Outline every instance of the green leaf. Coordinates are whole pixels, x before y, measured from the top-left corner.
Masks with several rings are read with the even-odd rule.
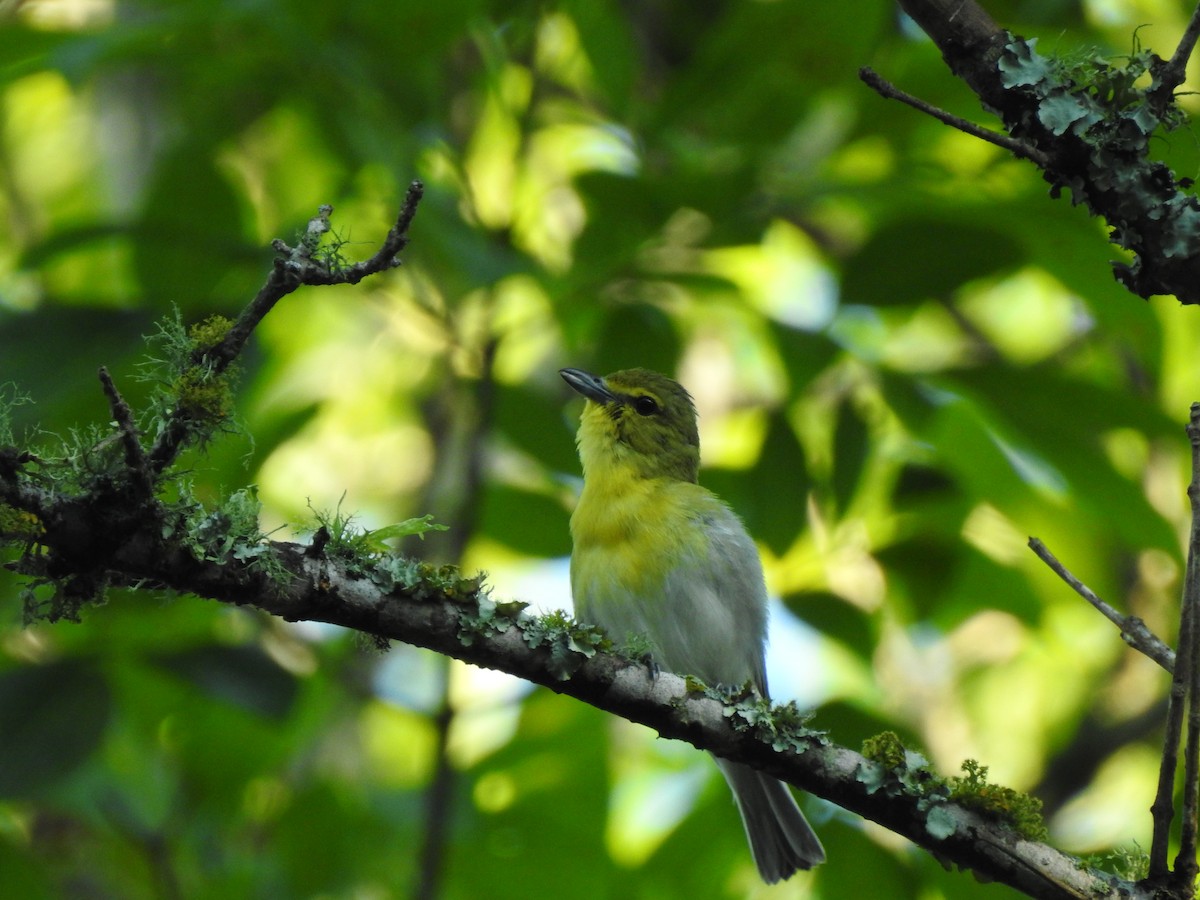
[[[212,698],[273,720],[282,720],[290,713],[297,696],[299,685],[295,677],[281,667],[259,647],[252,645],[225,646],[209,645],[151,657],[158,667],[184,679]]]
[[[651,304],[637,302],[616,306],[604,318],[595,351],[595,364],[600,370],[597,374],[605,375],[624,368],[641,367],[670,374],[674,371],[680,352],[680,340],[674,322],[665,312]]]
[[[751,507],[747,514],[752,516],[755,536],[762,540],[777,554],[783,554],[797,539],[807,520],[807,504],[811,483],[804,450],[787,418],[779,411],[771,416],[759,459],[753,471],[751,486]]]
[[[794,392],[800,392],[841,355],[843,349],[826,334],[792,328],[773,320],[767,320],[772,336],[785,366]]]
[[[210,302],[217,284],[230,278],[229,267],[233,259],[259,265],[265,255],[244,245],[241,239],[241,210],[228,180],[215,166],[204,144],[184,144],[173,149],[160,163],[145,206],[138,239],[132,245],[139,282],[146,296],[170,300],[185,311]]]
[[[1023,263],[1028,254],[1011,232],[988,225],[986,218],[952,219],[948,216],[913,215],[892,221],[875,232],[863,246],[843,264],[842,302],[880,306],[908,305],[930,298],[947,298],[966,282],[1011,270]]]
[[[1035,448],[1044,461],[1070,484],[1075,501],[1135,547],[1157,546],[1173,554],[1179,551],[1172,526],[1151,506],[1140,484],[1116,472],[1103,447],[1102,435],[1113,428],[1131,428],[1151,438],[1175,441],[1183,422],[1175,422],[1155,406],[1119,384],[1111,386],[1066,374],[1058,367],[1050,364],[1031,368],[999,367],[957,372],[953,383],[974,399],[974,408],[992,419],[992,433],[1027,448]],[[1008,498],[995,481],[987,488],[999,506]],[[963,465],[959,475],[966,477],[971,466]],[[1121,510],[1121,515],[1111,516],[1111,510]],[[961,464],[969,457],[959,456]]]
[[[532,556],[555,557],[568,556],[571,551],[568,514],[561,502],[551,496],[505,485],[492,484],[485,489],[482,504],[483,508],[481,530],[491,538],[518,551]]]
[[[17,842],[10,838],[0,841],[0,869],[4,874],[4,886],[6,894],[26,900],[59,900],[63,895],[56,887],[46,871],[36,862],[37,850],[23,846],[19,848]]]
[[[428,531],[447,531],[449,526],[433,522],[432,513],[419,517],[410,518],[401,522],[368,531],[364,537],[379,545],[386,541],[415,535],[423,537]]]
[[[841,643],[864,660],[869,660],[873,652],[876,638],[875,629],[869,616],[860,609],[831,593],[817,591],[790,594],[782,598],[788,609],[807,624],[824,635]]]
[[[502,437],[530,456],[540,461],[553,471],[574,474],[581,472],[574,440],[579,406],[575,401],[578,397],[554,375],[553,381],[558,391],[550,394],[527,385],[497,385],[493,413],[493,425]]]
[[[112,703],[108,681],[92,666],[77,659],[38,666],[28,666],[0,673],[0,765],[0,798],[27,797],[66,777],[98,749],[110,718]]]
[[[834,429],[833,464],[831,483],[837,507],[843,513],[849,508],[863,473],[870,450],[870,436],[869,429],[849,398],[845,398],[839,406]]]

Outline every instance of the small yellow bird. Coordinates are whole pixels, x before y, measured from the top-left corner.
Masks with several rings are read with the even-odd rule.
[[[718,497],[698,484],[699,444],[695,407],[686,389],[666,376],[640,368],[619,371],[602,378],[578,369],[560,369],[561,377],[586,400],[577,439],[584,477],[584,488],[572,518],[571,584],[577,618],[603,627],[617,642],[637,634],[650,640],[652,659],[668,671],[694,675],[711,685],[741,686],[749,681],[762,696],[767,697],[764,655],[767,621],[767,595],[758,551],[740,519]],[[736,799],[755,863],[764,882],[774,883],[825,861],[824,850],[784,783],[747,766],[715,758]]]

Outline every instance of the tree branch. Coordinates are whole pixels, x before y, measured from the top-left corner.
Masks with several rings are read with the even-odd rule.
[[[1174,89],[1185,82],[1187,64],[1200,35],[1200,4],[1194,11],[1177,47],[1170,60],[1160,66],[1156,72],[1158,84],[1154,91],[1168,99],[1173,98]]]
[[[105,575],[117,583],[147,583],[228,603],[252,606],[289,621],[320,621],[427,648],[484,667],[502,670],[720,755],[747,763],[872,820],[928,849],[945,863],[969,868],[987,879],[1000,881],[1037,898],[1149,898],[1138,887],[1082,868],[1078,860],[1042,843],[1026,840],[1008,826],[948,800],[944,785],[933,783],[914,788],[901,770],[889,770],[806,729],[787,725],[788,711],[776,709],[768,724],[753,725],[733,707],[699,691],[678,675],[652,672],[646,665],[606,652],[573,649],[587,646],[589,632],[525,616],[492,603],[478,580],[397,557],[379,557],[372,568],[292,543],[261,541],[251,559],[200,560],[176,540],[163,538],[163,529],[149,517],[142,517],[143,527],[124,533],[116,545],[107,547]],[[44,538],[55,556],[66,561],[87,554],[89,547],[72,548],[69,542],[111,524],[108,510],[71,499],[37,497],[42,516],[61,525]],[[21,508],[31,497],[29,489],[0,478],[0,500]]]
[[[1031,43],[1000,28],[975,0],[900,0],[903,10],[935,41],[951,71],[977,93],[985,108],[999,117],[1011,138],[1036,152],[1023,154],[1039,165],[1055,196],[1068,187],[1073,201],[1104,217],[1111,229],[1110,240],[1134,254],[1132,265],[1114,264],[1114,274],[1129,290],[1142,297],[1172,293],[1184,304],[1200,303],[1200,201],[1185,190],[1191,181],[1177,178],[1167,167],[1149,157],[1150,138],[1157,130],[1176,127],[1184,116],[1173,104],[1173,87],[1164,90],[1190,53],[1200,24],[1195,17],[1170,64],[1136,53],[1124,71],[1094,58],[1083,65],[1043,58]],[[1139,74],[1147,69],[1157,76],[1151,88],[1135,86]]]
[[[1200,403],[1192,403],[1187,431],[1192,451],[1192,479],[1188,489],[1192,518],[1181,617],[1188,623],[1185,631],[1182,625],[1179,649],[1180,668],[1184,670],[1188,703],[1187,741],[1185,749],[1182,821],[1179,852],[1176,858],[1176,877],[1186,884],[1194,884],[1198,872],[1197,857],[1198,803],[1200,799],[1200,663],[1200,532]]]
[[[153,493],[153,484],[145,455],[142,448],[131,408],[121,395],[106,367],[101,367],[98,372],[98,377],[108,401],[113,419],[117,425],[125,457],[126,466],[132,474],[139,491],[148,499]]]
[[[408,231],[424,194],[424,185],[415,179],[409,187],[398,217],[378,251],[367,260],[351,265],[338,265],[336,254],[324,257],[317,252],[322,236],[330,230],[329,218],[333,208],[327,205],[320,208],[317,216],[310,220],[300,243],[294,249],[278,238],[272,244],[277,254],[273,268],[262,288],[218,344],[198,351],[192,364],[205,367],[218,376],[239,356],[254,329],[280,300],[303,285],[356,284],[367,277],[402,265],[398,255],[408,244]],[[188,433],[188,424],[182,411],[178,411],[161,431],[149,455],[149,464],[154,475],[161,475],[179,455]]]
[[[398,640],[520,677],[724,757],[751,765],[869,819],[929,850],[942,862],[971,869],[981,878],[1003,882],[1032,897],[1050,900],[1162,899],[1142,886],[1086,869],[1080,861],[1014,830],[1011,809],[975,794],[973,807],[925,768],[873,761],[808,729],[795,706],[771,707],[755,697],[726,702],[677,675],[656,673],[641,663],[604,651],[601,633],[557,616],[534,618],[521,613],[519,604],[495,604],[478,579],[399,555],[372,553],[330,529],[319,530],[310,546],[266,540],[253,524],[208,540],[213,514],[202,515],[203,528],[194,528],[200,510],[126,488],[138,484],[143,458],[128,445],[138,441],[117,390],[104,381],[117,426],[112,439],[125,445],[123,456],[107,455],[97,478],[80,481],[78,472],[58,483],[54,466],[16,448],[0,447],[0,502],[32,516],[40,528],[34,547],[27,542],[15,568],[69,596],[58,616],[75,616],[89,596],[106,584],[164,588],[230,604],[252,606],[289,621],[319,621],[338,625],[384,640]],[[303,272],[328,224],[328,209],[322,209],[302,246],[274,270],[267,285],[223,340],[228,352],[239,352],[253,326],[279,298],[307,279]],[[393,249],[402,245],[421,190],[415,185],[383,249],[352,276],[395,266]],[[155,443],[154,465],[168,466],[183,444]],[[279,283],[280,272],[292,272],[296,282]],[[208,361],[217,366],[222,355],[214,348]]]
[[[1049,159],[1037,149],[1007,135],[989,130],[934,106],[896,87],[868,66],[859,69],[859,76],[861,80],[886,99],[895,99],[958,130],[1007,150],[1020,158],[1027,158],[1043,169],[1049,165]]]
[[[1175,664],[1175,652],[1149,629],[1143,620],[1135,616],[1125,616],[1100,598],[1070,572],[1048,549],[1041,540],[1035,537],[1029,537],[1028,545],[1065,583],[1120,629],[1122,639],[1131,647],[1147,656],[1168,672],[1172,672]]]

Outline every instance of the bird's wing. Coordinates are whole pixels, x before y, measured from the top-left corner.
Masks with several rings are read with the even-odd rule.
[[[653,638],[660,648],[664,667],[697,676],[708,682],[737,687],[749,680],[765,697],[767,693],[764,656],[767,621],[767,598],[759,553],[740,519],[723,503],[706,491],[708,501],[696,515],[706,535],[703,551],[689,551],[673,566],[664,586],[666,615]]]

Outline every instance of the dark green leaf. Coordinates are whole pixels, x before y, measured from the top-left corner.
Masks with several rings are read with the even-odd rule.
[[[777,347],[788,373],[793,391],[799,393],[842,353],[842,348],[825,334],[792,328],[771,320],[769,325]]]
[[[540,557],[557,557],[569,555],[571,550],[568,513],[559,501],[547,495],[500,484],[492,484],[486,489],[483,497],[481,530],[491,538],[522,553]]]
[[[1036,448],[1038,454],[1073,486],[1076,501],[1118,531],[1132,546],[1156,546],[1176,554],[1177,544],[1173,527],[1152,507],[1140,485],[1115,471],[1104,449],[1102,438],[1111,428],[1128,427],[1151,437],[1175,441],[1183,422],[1174,422],[1152,403],[1148,403],[1131,392],[1071,377],[1052,365],[1030,369],[992,368],[959,372],[953,381],[981,400],[976,407],[997,413],[996,432],[1020,448]],[[1108,511],[1120,509],[1122,514],[1113,518]]]
[[[680,341],[673,320],[657,307],[643,302],[618,305],[605,316],[597,343],[595,355],[595,364],[601,375],[625,368],[642,367],[669,374],[674,371],[680,350]]]
[[[92,666],[76,659],[44,665],[19,668],[0,673],[0,797],[8,798],[29,796],[66,777],[97,750],[103,738],[111,712],[111,697],[107,680]]]
[[[980,219],[957,221],[927,216],[913,216],[894,221],[880,229],[845,263],[842,284],[842,302],[878,306],[907,305],[931,298],[947,298],[967,282],[1013,269],[1025,260],[1026,254],[1020,243],[1007,231],[992,227]]]
[[[18,897],[22,900],[60,900],[62,893],[56,889],[50,877],[35,860],[37,851],[21,846],[11,838],[0,841],[0,872],[4,873],[4,891],[12,897]]]
[[[579,406],[571,401],[578,397],[555,376],[555,381],[562,387],[558,394],[549,394],[524,385],[497,385],[493,415],[494,425],[503,437],[515,446],[555,471],[576,474],[580,471],[574,440],[574,432],[578,424],[574,417],[568,418],[568,412],[577,412]]]
[[[833,440],[833,466],[831,484],[837,507],[843,513],[849,508],[863,473],[870,449],[870,435],[869,430],[850,399],[846,398],[838,407]]]
[[[746,513],[752,517],[752,532],[777,554],[783,554],[798,537],[807,520],[807,500],[811,485],[804,450],[788,420],[780,411],[771,417],[759,459],[753,470],[751,484],[751,507]]]
[[[903,467],[897,479],[893,494],[897,506],[902,508],[908,504],[948,498],[957,494],[955,482],[945,471],[934,467],[916,464],[910,464]]]
[[[281,720],[289,714],[295,701],[299,686],[295,677],[281,667],[259,647],[252,645],[208,645],[154,657],[154,662],[163,669],[185,679],[212,698],[270,719]]]
[[[232,259],[259,262],[260,254],[243,243],[241,237],[241,210],[227,178],[217,170],[203,145],[186,144],[174,149],[159,165],[143,213],[142,236],[133,244],[135,264],[139,281],[146,295],[163,303],[172,302],[184,309],[211,305],[216,285],[229,277],[228,266]]]

